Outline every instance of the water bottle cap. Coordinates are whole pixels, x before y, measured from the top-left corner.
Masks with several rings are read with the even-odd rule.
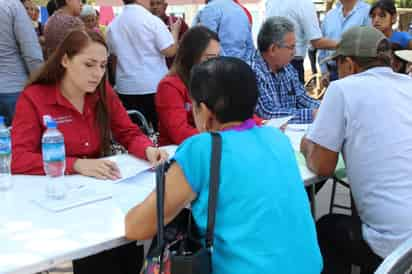
[[[57,126],[56,121],[55,121],[51,119],[49,120],[48,120],[46,125],[48,129],[49,128],[56,128]]]
[[[4,124],[4,120],[5,120],[4,116],[0,116],[0,124]]]

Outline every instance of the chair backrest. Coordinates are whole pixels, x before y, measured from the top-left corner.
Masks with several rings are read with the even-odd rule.
[[[411,237],[397,248],[387,257],[385,259],[376,271],[375,274],[408,274],[412,273],[412,237]]]
[[[157,143],[157,137],[156,133],[152,127],[150,126],[145,117],[141,112],[137,110],[131,109],[132,110],[127,110],[127,112],[129,116],[133,122],[138,124],[140,128],[156,145]]]

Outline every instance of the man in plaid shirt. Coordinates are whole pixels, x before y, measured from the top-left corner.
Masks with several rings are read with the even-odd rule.
[[[277,118],[292,115],[291,123],[312,123],[318,109],[320,102],[308,96],[303,86],[299,80],[298,73],[290,63],[295,54],[296,42],[293,23],[287,19],[282,17],[270,17],[264,22],[258,35],[258,49],[250,57],[249,64],[254,71],[256,75],[259,91],[259,96],[256,111],[257,115],[265,119]]]

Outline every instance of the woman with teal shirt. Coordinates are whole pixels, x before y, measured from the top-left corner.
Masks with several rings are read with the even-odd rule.
[[[256,273],[309,274],[320,273],[322,269],[322,260],[317,242],[315,228],[293,150],[287,137],[277,129],[256,126],[252,118],[258,95],[255,76],[249,67],[239,59],[227,57],[220,57],[206,62],[196,67],[192,73],[190,89],[196,126],[203,133],[189,138],[178,149],[174,157],[174,161],[166,176],[165,223],[170,222],[187,204],[191,204],[194,218],[201,234],[205,234],[207,216],[211,145],[210,131],[219,131],[222,138],[222,158],[214,237],[214,251],[212,255],[213,273]],[[156,194],[152,193],[144,202],[130,210],[126,218],[126,237],[130,239],[149,239],[156,233]]]

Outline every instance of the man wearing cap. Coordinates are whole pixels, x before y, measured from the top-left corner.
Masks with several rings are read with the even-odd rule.
[[[301,150],[305,157],[309,168],[319,175],[328,176],[334,174],[339,152],[343,155],[354,201],[360,218],[338,214],[330,214],[322,217],[317,223],[318,238],[324,261],[324,273],[350,273],[351,264],[359,265],[363,273],[372,273],[386,256],[390,254],[396,247],[412,235],[412,119],[409,108],[412,104],[412,79],[407,76],[393,72],[390,66],[391,53],[390,44],[381,32],[371,27],[354,27],[343,34],[336,51],[330,58],[337,61],[339,79],[330,84],[316,118],[309,131],[302,141]]]
[[[400,73],[407,74],[411,77],[412,77],[412,50],[398,50],[394,52],[394,54],[392,62],[392,66],[393,70]]]

